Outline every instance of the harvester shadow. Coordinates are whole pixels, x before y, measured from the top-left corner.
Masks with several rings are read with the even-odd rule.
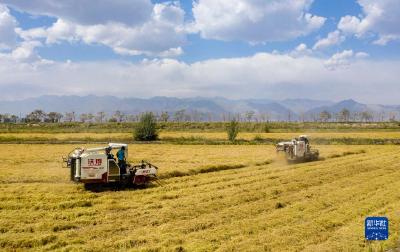
[[[325,161],[325,158],[317,158],[319,159],[311,160],[286,160],[286,163],[289,165],[293,165],[305,163],[312,163],[320,161]]]
[[[158,186],[157,184],[137,185],[132,185],[114,184],[85,184],[84,187],[85,190],[88,191],[95,193],[107,192],[114,191],[114,192],[119,191],[131,191],[147,189],[156,187]]]

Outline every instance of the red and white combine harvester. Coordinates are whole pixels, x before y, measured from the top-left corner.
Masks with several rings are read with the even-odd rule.
[[[123,148],[125,153],[126,160],[128,156],[128,145],[120,143],[110,143],[108,146],[95,148],[77,148],[70,152],[67,158],[63,158],[70,170],[70,179],[73,181],[82,183],[89,187],[93,185],[106,184],[129,185],[145,185],[152,181],[157,181],[157,167],[143,160],[139,165],[132,165],[127,163],[121,168],[113,157],[112,150],[118,150]]]
[[[311,148],[308,138],[306,135],[302,135],[298,137],[300,138],[291,139],[293,140],[286,142],[281,142],[276,145],[276,148],[277,152],[284,152],[285,154],[286,160],[291,163],[294,162],[307,162],[314,161],[318,160],[319,156],[319,151],[315,149]]]

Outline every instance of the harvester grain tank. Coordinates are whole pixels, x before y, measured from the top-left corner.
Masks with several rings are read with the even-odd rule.
[[[95,148],[77,148],[70,152],[67,158],[63,158],[68,168],[70,168],[70,180],[88,185],[99,184],[112,184],[110,183],[129,185],[145,185],[152,181],[157,181],[157,167],[148,162],[144,161],[136,165],[132,165],[126,162],[126,169],[121,169],[115,159],[110,157],[106,152],[124,147],[125,151],[125,157],[128,158],[128,145],[121,143],[111,143],[107,146]]]
[[[306,135],[302,135],[298,137],[300,138],[291,139],[293,140],[286,142],[281,142],[276,145],[276,148],[277,152],[284,152],[286,158],[288,162],[306,162],[318,160],[319,156],[319,151],[311,147],[308,137]]]

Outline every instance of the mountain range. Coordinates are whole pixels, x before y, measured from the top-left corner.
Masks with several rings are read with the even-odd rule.
[[[11,101],[0,101],[0,113],[4,114],[7,113],[23,116],[36,109],[40,109],[46,112],[54,111],[62,113],[74,111],[78,115],[84,113],[96,113],[102,111],[110,115],[118,110],[126,114],[138,114],[147,111],[151,111],[156,113],[167,112],[171,114],[185,109],[185,113],[212,116],[213,120],[220,120],[224,115],[245,114],[250,111],[259,116],[264,116],[271,120],[296,120],[313,116],[318,115],[323,111],[327,111],[333,114],[345,109],[353,113],[368,111],[373,114],[385,117],[396,115],[398,117],[400,114],[400,106],[386,105],[362,104],[351,99],[337,102],[322,100],[300,99],[273,100],[263,99],[254,99],[234,100],[220,97],[208,98],[201,97],[187,98],[161,97],[155,97],[146,99],[140,98],[120,98],[112,96],[47,96]]]

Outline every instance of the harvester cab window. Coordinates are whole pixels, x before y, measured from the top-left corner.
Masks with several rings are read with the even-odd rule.
[[[308,141],[307,137],[300,137],[300,140],[303,141],[307,143]]]
[[[114,155],[112,153],[112,149],[113,148],[109,147],[105,149],[105,154],[107,155],[107,159],[114,159]]]

